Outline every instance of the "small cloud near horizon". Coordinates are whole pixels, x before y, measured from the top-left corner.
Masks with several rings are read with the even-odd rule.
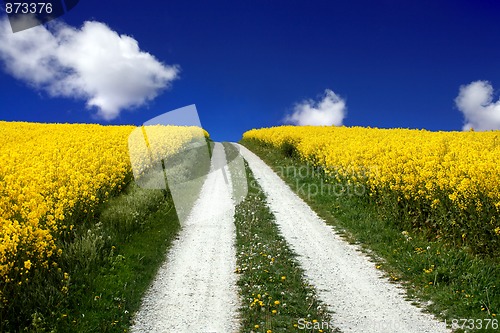
[[[500,130],[500,99],[496,101],[493,100],[494,94],[493,87],[489,81],[475,81],[467,85],[463,85],[460,87],[459,94],[455,100],[456,105],[459,110],[464,116],[464,125],[462,129],[465,131],[472,129],[479,131],[496,130]]]
[[[44,26],[39,26],[13,34],[8,20],[4,18],[0,23],[0,59],[6,72],[37,90],[46,91],[51,97],[64,97],[85,100],[89,109],[96,108],[98,117],[108,121],[117,118],[123,110],[142,106],[155,98],[177,78],[179,73],[178,66],[165,65],[150,54],[141,50],[136,39],[126,35],[120,35],[103,23],[92,21],[85,22],[81,28],[75,28],[63,23],[57,22]]]
[[[285,116],[284,121],[286,123],[302,126],[308,125],[321,126],[323,125],[328,126],[334,125],[339,126],[343,125],[343,121],[346,115],[347,110],[345,100],[331,90],[327,88],[319,101],[310,100],[305,100],[295,105],[292,113]]]

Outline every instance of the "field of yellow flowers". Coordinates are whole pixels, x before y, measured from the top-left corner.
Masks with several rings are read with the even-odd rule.
[[[67,281],[71,278],[58,267],[58,259],[62,253],[61,242],[70,240],[72,231],[77,228],[79,221],[91,216],[100,204],[119,192],[132,178],[132,163],[139,170],[143,170],[155,159],[174,154],[183,146],[199,136],[200,128],[182,127],[148,126],[147,131],[156,143],[150,147],[152,154],[146,159],[147,151],[137,154],[138,158],[131,163],[129,156],[129,137],[135,126],[108,126],[81,124],[43,124],[0,121],[0,309],[9,307],[15,300],[16,291],[28,285],[33,274],[58,274],[59,292],[63,294],[68,292]]]
[[[500,250],[500,168],[498,161],[500,154],[500,132],[433,132],[422,130],[343,127],[282,126],[273,128],[255,129],[244,133],[243,140],[255,140],[261,143],[290,151],[311,165],[320,168],[330,181],[362,184],[371,200],[375,200],[400,220],[402,229],[411,228],[423,230],[436,237],[444,239],[457,246],[469,246],[473,252],[494,252]]]

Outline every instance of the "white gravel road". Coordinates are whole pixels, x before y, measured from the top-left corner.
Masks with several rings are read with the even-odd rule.
[[[357,247],[347,243],[319,218],[304,201],[299,198],[261,159],[244,147],[240,146],[243,157],[247,160],[252,171],[268,198],[268,203],[283,236],[298,255],[298,260],[311,284],[317,288],[319,297],[334,312],[332,323],[344,333],[432,333],[450,332],[444,325],[405,300],[403,290],[383,277],[366,255],[362,254]]]
[[[237,312],[239,305],[236,286],[235,229],[233,221],[234,211],[234,203],[231,195],[232,187],[223,146],[218,143],[214,147],[211,170],[202,188],[200,196],[187,220],[183,225],[178,239],[173,244],[163,265],[160,269],[155,280],[145,296],[140,310],[136,314],[132,332],[199,333],[232,333],[238,330]]]

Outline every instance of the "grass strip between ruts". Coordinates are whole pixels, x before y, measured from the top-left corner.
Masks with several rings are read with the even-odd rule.
[[[235,217],[236,230],[237,264],[238,282],[242,304],[240,311],[241,323],[241,332],[267,333],[284,332],[337,332],[326,308],[318,299],[314,287],[307,282],[294,254],[281,235],[275,221],[274,216],[267,206],[265,195],[255,179],[247,163],[245,161],[246,176],[248,183],[248,196],[236,206]],[[228,160],[232,160],[238,152],[236,148],[230,144],[224,144]],[[234,171],[229,164],[229,168],[233,179]]]

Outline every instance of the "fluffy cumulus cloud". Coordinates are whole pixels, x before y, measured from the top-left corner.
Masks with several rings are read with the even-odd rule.
[[[465,124],[462,130],[468,130],[472,128],[479,131],[490,130],[500,130],[500,100],[494,101],[493,97],[494,93],[492,85],[487,81],[476,81],[467,85],[461,86],[460,89],[459,94],[455,100],[456,106],[464,114]]]
[[[120,35],[103,23],[95,22],[87,22],[79,29],[60,23],[53,24],[48,28],[41,26],[13,34],[8,21],[4,18],[0,23],[0,57],[6,71],[16,78],[24,81],[34,88],[44,90],[52,96],[60,96],[85,100],[88,107],[97,109],[97,115],[106,120],[111,120],[117,117],[122,110],[141,106],[155,98],[177,78],[179,71],[178,67],[163,64],[150,54],[140,50],[137,40],[125,35]]]
[[[324,125],[331,126],[329,125],[341,126],[346,115],[346,105],[345,101],[331,90],[326,89],[323,95],[319,101],[307,100],[301,102],[295,105],[292,113],[287,115],[284,120],[287,123],[303,126],[304,125],[313,125],[317,126]]]

